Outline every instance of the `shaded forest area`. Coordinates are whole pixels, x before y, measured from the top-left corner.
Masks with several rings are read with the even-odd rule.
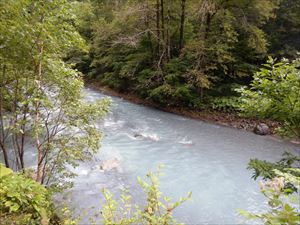
[[[95,80],[100,84],[124,93],[132,93],[163,106],[180,107],[195,109],[211,109],[223,111],[236,111],[238,98],[235,89],[241,86],[249,84],[254,74],[267,59],[267,57],[295,59],[300,48],[300,0],[294,0],[150,0],[92,0],[82,2],[78,14],[81,19],[80,32],[91,45],[89,54],[73,53],[70,61],[77,62],[77,68],[85,74],[87,78]]]

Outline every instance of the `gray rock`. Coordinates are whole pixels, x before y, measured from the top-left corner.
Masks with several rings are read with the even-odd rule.
[[[254,129],[254,133],[260,135],[266,135],[270,134],[270,130],[269,126],[263,123],[261,123],[257,125],[256,126]]]
[[[143,137],[142,136],[141,134],[135,133],[134,136],[135,138],[139,137]]]

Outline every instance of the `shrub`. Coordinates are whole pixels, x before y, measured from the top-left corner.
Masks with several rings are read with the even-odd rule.
[[[159,85],[160,81],[160,72],[156,71],[152,69],[144,69],[138,73],[137,80],[137,84],[135,88],[135,93],[137,93],[144,98],[147,98],[149,94],[149,90],[153,89]]]
[[[215,97],[211,99],[209,104],[211,109],[223,112],[235,112],[239,111],[239,107],[240,101],[239,97],[235,97],[231,96],[232,97]]]
[[[52,193],[42,185],[22,174],[15,173],[10,169],[7,168],[0,164],[0,225],[23,225],[27,224],[34,225],[76,225],[79,219],[73,219],[71,211],[66,207],[64,207],[59,211],[55,209],[52,200]]]
[[[279,171],[283,172],[288,168],[299,168],[300,170],[300,159],[299,157],[288,152],[286,152],[282,155],[282,159],[277,162],[273,163],[269,162],[265,160],[253,159],[251,159],[248,165],[248,169],[254,170],[254,172],[252,178],[256,179],[260,177],[265,180],[271,179],[275,178],[276,175],[274,171],[275,169]]]
[[[261,118],[267,118],[276,120],[283,123],[282,127],[279,131],[286,136],[295,136],[300,138],[300,68],[299,70],[300,62],[300,58],[291,62],[284,60],[277,63],[271,58],[269,58],[268,63],[258,72],[254,75],[253,80],[249,88],[242,88],[237,90],[242,94],[242,101],[240,108],[245,115],[254,116]]]
[[[107,72],[103,74],[103,78],[102,76],[97,79],[98,80],[103,84],[109,86],[109,87],[119,91],[123,90],[125,85],[124,83],[125,83],[123,79],[117,76],[114,75],[116,74],[109,72]]]
[[[268,199],[269,211],[265,213],[250,213],[246,211],[241,210],[240,213],[242,215],[246,218],[250,220],[257,220],[261,221],[265,224],[270,225],[276,225],[280,224],[285,225],[295,225],[300,224],[300,213],[299,206],[300,198],[299,194],[300,188],[300,169],[289,169],[283,173],[277,170],[273,171],[277,176],[271,180],[261,183],[261,191],[265,196]],[[289,182],[295,187],[298,190],[291,195],[291,191],[285,188]],[[296,175],[292,174],[298,174]]]
[[[118,225],[141,224],[145,224],[149,225],[154,224],[161,224],[165,225],[172,224],[178,224],[172,215],[173,211],[184,202],[192,196],[190,192],[187,198],[182,198],[178,201],[174,203],[170,203],[170,198],[162,195],[158,188],[158,180],[159,172],[155,173],[150,172],[147,176],[149,183],[139,178],[138,180],[143,190],[146,195],[146,204],[143,206],[133,206],[131,202],[132,197],[125,191],[121,196],[121,203],[119,203],[113,199],[113,195],[107,190],[103,190],[104,198],[105,196],[106,203],[103,207],[102,212],[103,221],[102,221],[104,225],[112,225],[110,224]]]
[[[183,85],[173,86],[168,84],[164,84],[152,90],[149,97],[154,101],[160,104],[170,106],[187,106],[191,104],[193,99],[193,97],[191,91],[188,86],[189,85]]]
[[[18,174],[14,174],[11,170],[4,167],[5,166],[0,165],[0,188],[0,212],[1,210],[0,220],[6,224],[49,224],[50,218],[54,216],[49,192],[41,185],[31,179],[30,179]]]

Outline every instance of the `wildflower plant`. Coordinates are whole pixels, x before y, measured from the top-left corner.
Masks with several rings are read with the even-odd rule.
[[[271,180],[261,182],[260,187],[261,191],[268,200],[269,210],[268,212],[259,214],[250,213],[242,210],[239,211],[241,215],[250,220],[257,220],[261,221],[267,225],[276,225],[281,224],[292,225],[296,225],[300,223],[300,198],[299,193],[300,189],[300,179],[299,175],[300,173],[300,169],[289,169],[285,172],[281,172],[277,170],[274,171],[277,176]],[[288,189],[288,184],[292,184],[297,189],[296,191]]]

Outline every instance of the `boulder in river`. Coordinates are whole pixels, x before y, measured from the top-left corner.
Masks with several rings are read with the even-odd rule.
[[[254,133],[260,135],[266,135],[270,134],[270,130],[269,126],[264,123],[261,123],[257,125],[256,126],[254,129]]]
[[[143,137],[141,134],[135,133],[134,136],[136,138]]]
[[[134,138],[139,139],[148,139],[154,141],[158,141],[161,139],[155,134],[147,134],[139,133],[135,133],[134,136]]]
[[[117,169],[115,170],[120,171],[120,160],[116,158],[112,158],[114,159],[109,159],[102,162],[100,166],[100,171],[106,172],[104,171],[110,171],[114,169]]]

